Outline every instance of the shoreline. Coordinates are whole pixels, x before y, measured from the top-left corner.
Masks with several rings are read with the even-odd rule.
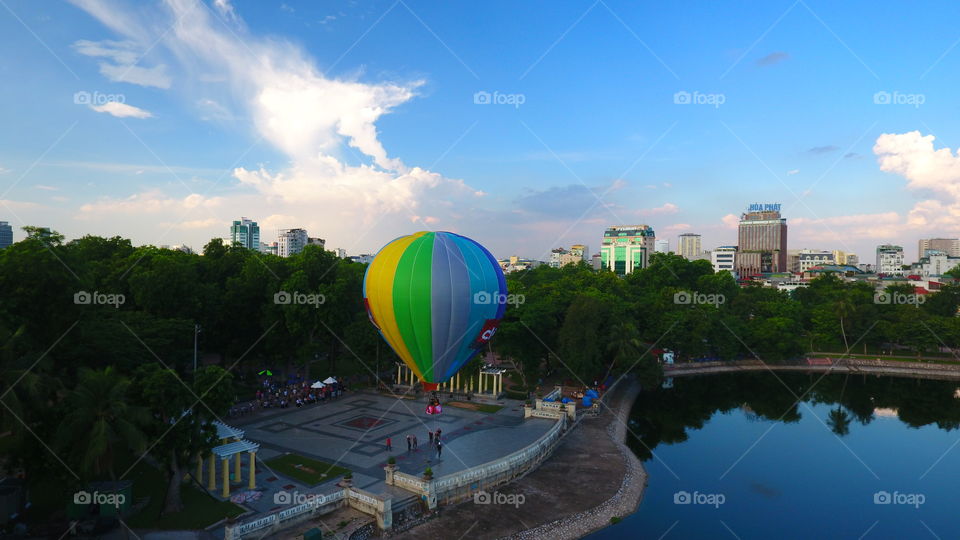
[[[626,472],[619,488],[614,495],[599,505],[570,516],[565,517],[507,537],[513,539],[578,539],[594,533],[612,525],[611,518],[623,518],[636,512],[642,502],[648,479],[647,473],[641,462],[626,445],[627,423],[632,405],[640,391],[639,385],[633,382],[622,395],[618,396],[616,404],[609,409],[615,413],[605,431],[620,452],[626,468]]]
[[[920,362],[906,362],[882,360],[846,359],[841,362],[826,365],[808,364],[769,364],[754,360],[723,362],[706,362],[698,364],[674,364],[671,368],[664,367],[664,377],[673,377],[754,371],[789,371],[844,374],[849,373],[886,376],[948,380],[960,379],[960,366],[955,365]]]
[[[578,418],[575,426],[566,431],[552,455],[524,476],[495,489],[499,497],[522,497],[520,504],[467,501],[441,508],[439,516],[390,537],[400,540],[414,540],[425,537],[473,538],[487,540],[510,538],[523,539],[571,539],[580,538],[611,525],[611,517],[622,518],[636,511],[641,501],[646,486],[647,474],[641,463],[625,444],[629,413],[641,388],[636,382],[624,379],[608,391],[606,405],[601,406],[599,415]]]

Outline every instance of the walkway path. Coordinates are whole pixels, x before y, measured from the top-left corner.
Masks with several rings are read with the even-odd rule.
[[[700,363],[689,363],[664,366],[664,376],[672,377],[745,371],[786,371],[852,373],[863,373],[902,377],[941,379],[960,379],[960,365],[919,362],[907,362],[901,361],[857,359],[846,358],[834,365],[817,365],[797,363],[785,364],[764,363],[757,361],[710,362]]]
[[[395,398],[370,392],[348,393],[337,400],[300,409],[295,408],[266,412],[239,424],[246,432],[244,438],[261,444],[257,461],[257,484],[261,491],[259,500],[244,504],[258,513],[276,512],[298,501],[293,498],[285,500],[275,497],[279,492],[295,493],[299,496],[336,491],[337,476],[316,486],[309,486],[270,469],[265,462],[284,453],[292,453],[345,467],[353,472],[355,486],[376,494],[386,492],[384,467],[389,456],[395,456],[401,471],[418,475],[429,465],[438,476],[472,467],[523,448],[547,432],[554,422],[543,419],[522,420],[522,404],[508,399],[500,403],[505,407],[496,413],[487,413],[447,406],[437,419],[425,414],[426,401]],[[428,432],[440,426],[444,447],[440,460],[428,443]],[[420,445],[417,451],[406,451],[406,434],[417,435]],[[387,437],[392,437],[393,451],[388,453],[384,444]],[[246,479],[248,464],[245,458],[242,464],[242,477]],[[255,518],[251,515],[241,519],[245,522]]]

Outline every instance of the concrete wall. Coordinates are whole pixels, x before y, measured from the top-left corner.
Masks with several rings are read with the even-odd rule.
[[[567,427],[567,417],[564,412],[554,411],[558,421],[548,432],[535,442],[523,449],[493,461],[445,476],[428,480],[388,468],[386,483],[413,492],[425,500],[429,508],[433,509],[439,504],[451,504],[472,498],[476,492],[489,490],[520,477],[536,467],[551,454]]]

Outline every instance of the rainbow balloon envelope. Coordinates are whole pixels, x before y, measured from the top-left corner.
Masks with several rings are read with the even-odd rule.
[[[481,350],[495,333],[506,306],[506,282],[499,264],[487,250],[474,240],[449,232],[427,232],[423,231],[395,239],[380,250],[366,271],[363,288],[364,302],[371,320],[389,345],[422,382],[426,390],[435,390],[438,384],[447,381],[469,360]]]

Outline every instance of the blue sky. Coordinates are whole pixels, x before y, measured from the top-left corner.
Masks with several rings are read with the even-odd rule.
[[[278,228],[301,226],[352,253],[371,252],[397,235],[424,229],[452,230],[474,237],[497,254],[542,258],[554,247],[586,242],[596,252],[605,225],[647,223],[675,246],[678,233],[700,232],[706,247],[735,243],[735,218],[750,202],[781,202],[790,227],[790,248],[846,249],[871,262],[876,243],[901,242],[912,259],[920,236],[960,236],[960,162],[950,149],[960,145],[957,123],[960,5],[931,2],[755,2],[751,3],[519,2],[261,2],[252,0],[139,2],[85,0],[63,3],[5,0],[0,8],[0,43],[8,53],[0,64],[0,220],[51,226],[70,238],[91,234],[128,236],[136,243],[202,245],[211,237],[226,236],[229,221],[243,215],[260,221],[267,239]]]

